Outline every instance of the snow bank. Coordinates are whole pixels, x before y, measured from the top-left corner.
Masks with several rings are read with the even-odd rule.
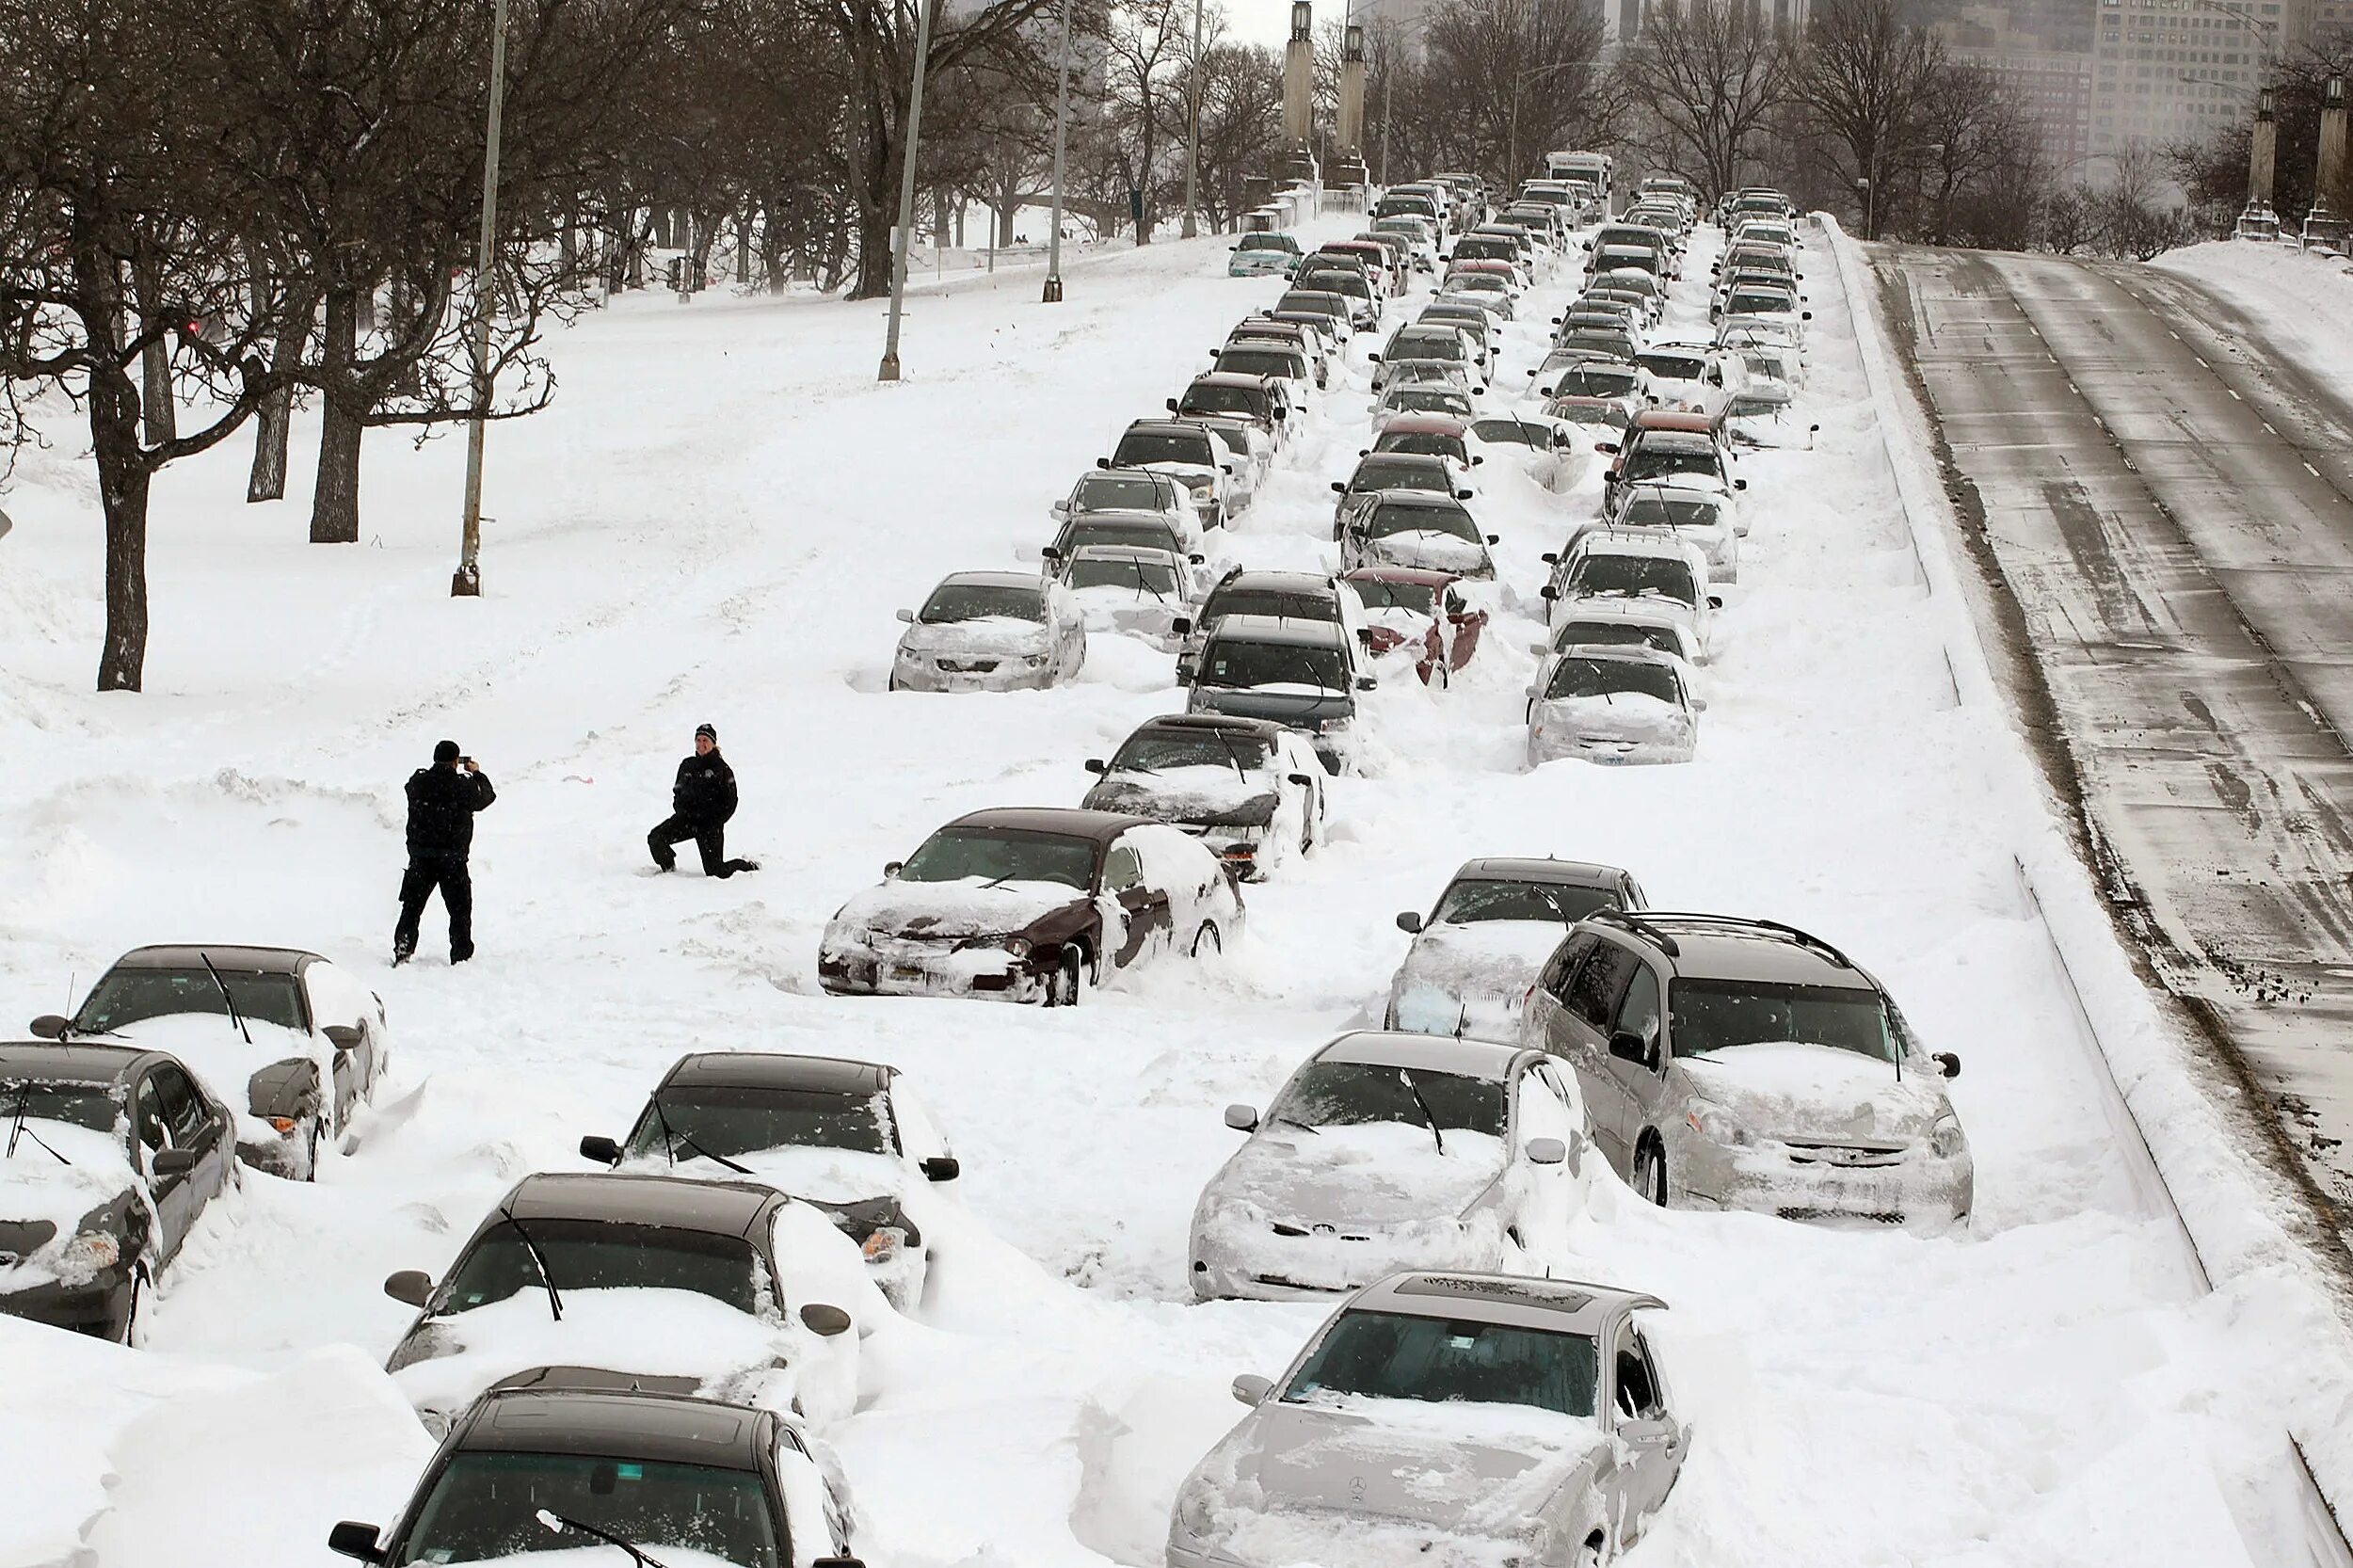
[[[2281,245],[2218,241],[2169,251],[2151,264],[2155,268],[2189,279],[2244,309],[2266,349],[2288,358],[2344,399],[2353,402],[2353,264]]]

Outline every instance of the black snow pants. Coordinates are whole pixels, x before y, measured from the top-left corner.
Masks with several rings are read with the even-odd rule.
[[[757,870],[753,862],[740,858],[728,859],[724,851],[724,823],[699,823],[675,812],[648,833],[648,845],[655,863],[664,871],[673,870],[677,861],[671,846],[691,839],[696,845],[704,875],[724,878],[742,871]]]
[[[452,963],[465,962],[474,954],[471,929],[472,891],[468,859],[463,856],[412,856],[400,888],[400,912],[394,934],[395,960],[404,960],[415,952],[423,911],[436,889],[440,893],[447,912]]]

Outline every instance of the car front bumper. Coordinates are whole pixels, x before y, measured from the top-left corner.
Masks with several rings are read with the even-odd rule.
[[[1633,741],[1570,735],[1530,735],[1528,746],[1529,764],[1531,768],[1566,758],[1575,758],[1601,765],[1641,765],[1690,762],[1695,753],[1695,740],[1689,737],[1677,741]]]
[[[1493,1270],[1503,1256],[1501,1222],[1483,1209],[1467,1220],[1424,1220],[1401,1227],[1370,1227],[1350,1236],[1344,1224],[1313,1225],[1305,1236],[1278,1235],[1264,1219],[1227,1214],[1193,1227],[1189,1251],[1189,1273],[1196,1300],[1235,1299],[1273,1301],[1331,1300],[1402,1270]]]
[[[1686,1137],[1678,1170],[1675,1149],[1669,1152],[1670,1174],[1678,1196],[1694,1207],[1763,1212],[1792,1220],[1864,1223],[1936,1232],[1962,1225],[1971,1211],[1974,1195],[1974,1162],[1968,1152],[1944,1159],[1918,1145],[1888,1163],[1847,1164],[1769,1142],[1728,1149]]]
[[[826,944],[819,955],[820,986],[830,994],[990,998],[1018,1001],[1041,1000],[1045,990],[1044,971],[1036,966],[1036,953],[1025,959],[995,947],[952,948],[947,945],[872,938]]]
[[[53,1279],[11,1290],[5,1272],[0,1272],[0,1314],[74,1332],[120,1341],[124,1337],[131,1306],[130,1274],[116,1269],[86,1283],[69,1285]]]
[[[1027,662],[1031,656],[1016,655],[996,659],[989,669],[947,669],[932,659],[912,660],[902,658],[895,661],[891,676],[899,689],[933,693],[997,692],[1051,687],[1056,671],[1050,655],[1035,666]],[[983,656],[959,663],[991,662]]]

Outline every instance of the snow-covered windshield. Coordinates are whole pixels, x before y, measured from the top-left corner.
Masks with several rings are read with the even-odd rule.
[[[1644,440],[1627,461],[1625,475],[1632,481],[1686,473],[1710,475],[1721,474],[1721,463],[1713,443],[1701,440],[1670,443],[1655,440]]]
[[[1160,510],[1172,501],[1167,481],[1153,475],[1113,473],[1097,471],[1081,479],[1076,489],[1071,510],[1082,512],[1108,510]]]
[[[1230,348],[1220,352],[1217,362],[1218,371],[1257,376],[1298,378],[1305,376],[1305,368],[1296,355],[1279,349]]]
[[[1277,301],[1277,313],[1288,312],[1305,312],[1326,319],[1346,314],[1345,301],[1333,296],[1336,291],[1321,290],[1303,290],[1285,293]]]
[[[1565,623],[1554,636],[1553,647],[1558,650],[1578,646],[1641,646],[1680,657],[1685,650],[1671,629],[1616,620],[1578,620]]]
[[[1830,1047],[1893,1064],[1898,1048],[1883,998],[1874,989],[1678,978],[1672,982],[1669,993],[1673,1049],[1679,1058],[1752,1044],[1799,1042]]]
[[[112,1132],[120,1116],[121,1109],[109,1085],[70,1081],[13,1080],[0,1082],[0,1128],[12,1123],[20,1116],[27,1120],[40,1120],[74,1126],[100,1132]],[[5,1148],[5,1133],[0,1133],[0,1148]]]
[[[1430,412],[1460,415],[1468,411],[1468,401],[1457,393],[1435,387],[1405,387],[1392,390],[1383,396],[1382,408],[1397,411]]]
[[[1444,330],[1402,329],[1392,338],[1385,353],[1385,360],[1417,359],[1458,361],[1468,358],[1465,345],[1460,336],[1450,328]]]
[[[1465,924],[1494,920],[1511,920],[1570,924],[1600,909],[1616,905],[1615,895],[1608,888],[1471,877],[1451,883],[1441,897],[1433,923]]]
[[[655,1461],[616,1460],[588,1455],[459,1449],[437,1477],[400,1555],[400,1563],[473,1564],[548,1553],[594,1554],[625,1562],[628,1556],[589,1532],[542,1523],[540,1513],[594,1527],[660,1560],[664,1552],[694,1554],[741,1568],[779,1568],[779,1555],[765,1489],[757,1472]]]
[[[1434,1070],[1323,1060],[1304,1066],[1271,1110],[1270,1119],[1312,1128],[1393,1124],[1465,1130],[1500,1138],[1505,1130],[1505,1084],[1498,1080]]]
[[[441,1311],[460,1313],[545,1288],[531,1248],[536,1247],[557,1290],[640,1288],[684,1290],[708,1297],[748,1314],[756,1309],[758,1262],[751,1244],[740,1237],[669,1227],[540,1217],[525,1223],[530,1247],[511,1223],[503,1222],[485,1234],[459,1262],[445,1288]]]
[[[1432,585],[1418,583],[1390,582],[1375,579],[1351,578],[1351,584],[1367,608],[1372,610],[1395,608],[1424,616],[1434,616],[1436,589]]]
[[[1352,493],[1396,488],[1407,488],[1449,492],[1453,487],[1452,477],[1439,465],[1424,461],[1384,459],[1377,456],[1360,459],[1349,484]],[[1400,452],[1399,457],[1409,458],[1417,454]]]
[[[1147,731],[1131,736],[1120,748],[1112,761],[1112,771],[1162,772],[1185,767],[1208,767],[1255,769],[1265,765],[1271,754],[1271,743],[1257,734],[1182,733],[1172,731]]]
[[[1453,458],[1466,461],[1466,447],[1459,435],[1440,432],[1413,431],[1384,433],[1378,443],[1378,451]],[[1446,477],[1442,472],[1438,476],[1442,482]]]
[[[1794,303],[1788,296],[1775,294],[1756,293],[1740,293],[1733,296],[1728,302],[1727,313],[1737,315],[1766,315],[1787,312],[1794,309]]]
[[[1173,553],[1180,552],[1180,542],[1169,524],[1144,520],[1107,520],[1097,515],[1074,520],[1064,528],[1059,546],[1066,558],[1087,546],[1112,546],[1163,550]]]
[[[1453,258],[1457,260],[1488,259],[1516,262],[1519,247],[1513,242],[1499,236],[1471,236],[1460,241],[1454,248]]]
[[[1550,427],[1513,418],[1496,418],[1478,422],[1472,428],[1473,434],[1484,442],[1522,444],[1536,447],[1545,447],[1551,444],[1553,433]]]
[[[1203,657],[1198,681],[1205,685],[1242,688],[1279,684],[1301,684],[1337,693],[1350,689],[1341,651],[1334,648],[1293,644],[1222,639],[1212,642]]]
[[[1385,502],[1376,506],[1369,517],[1357,526],[1363,537],[1376,539],[1411,532],[1435,533],[1475,543],[1484,542],[1469,514],[1454,507],[1407,504]]]
[[[1622,432],[1627,426],[1628,417],[1623,406],[1618,404],[1573,403],[1557,400],[1546,407],[1546,417],[1584,425],[1602,426]]]
[[[1204,609],[1204,620],[1236,615],[1259,615],[1331,622],[1338,618],[1337,605],[1329,595],[1239,585],[1221,589],[1213,593]]]
[[[1446,287],[1450,292],[1509,296],[1509,283],[1500,276],[1495,273],[1475,271],[1456,275],[1449,279]]]
[[[1264,232],[1243,234],[1237,248],[1245,250],[1269,250],[1296,254],[1299,248],[1296,241],[1287,234]]]
[[[1300,273],[1300,280],[1319,291],[1369,299],[1370,288],[1363,274],[1335,264],[1327,266],[1310,268]]]
[[[728,1157],[784,1147],[821,1147],[880,1154],[889,1151],[874,1094],[779,1088],[736,1087],[664,1092],[646,1107],[627,1144],[628,1155],[667,1155],[681,1159],[701,1155]]]
[[[906,860],[897,876],[906,882],[943,882],[971,879],[990,881],[1057,882],[1085,892],[1093,888],[1097,845],[1094,840],[1030,831],[952,826],[936,831]]]
[[[1302,1401],[1317,1394],[1525,1406],[1579,1418],[1594,1415],[1598,1367],[1597,1344],[1591,1336],[1480,1321],[1369,1311],[1347,1311],[1338,1318],[1281,1395],[1286,1401]]]
[[[1170,598],[1177,593],[1176,574],[1169,562],[1090,556],[1082,556],[1071,563],[1065,581],[1074,589],[1104,587],[1132,590],[1142,596]]]
[[[1704,359],[1692,356],[1656,351],[1638,354],[1638,362],[1655,376],[1682,380],[1697,380],[1705,369]]]
[[[1196,384],[1187,389],[1179,407],[1179,415],[1200,413],[1226,413],[1256,418],[1265,408],[1264,393],[1257,388]]]
[[[1720,506],[1712,500],[1653,491],[1636,494],[1628,503],[1621,520],[1626,525],[1680,528],[1698,528],[1710,526],[1718,520]]]
[[[939,585],[926,601],[918,618],[925,624],[948,624],[984,618],[1014,618],[1041,623],[1045,619],[1044,591],[1035,586],[951,583]]]
[[[1551,669],[1545,695],[1546,700],[1639,695],[1679,706],[1681,698],[1679,684],[1672,670],[1663,665],[1625,660],[1582,657],[1573,653],[1561,657]]]
[[[1565,369],[1554,385],[1554,395],[1613,398],[1629,394],[1636,390],[1638,383],[1637,373],[1630,368],[1615,365],[1598,365],[1589,362]]]
[[[1162,432],[1130,432],[1124,434],[1113,455],[1113,463],[1125,466],[1163,463],[1212,466],[1216,460],[1212,444],[1207,431]]]
[[[308,1027],[298,979],[291,973],[242,970],[216,962],[220,981],[200,965],[186,968],[117,968],[103,977],[84,1003],[73,1023],[77,1032],[111,1032],[154,1017],[191,1014],[228,1015],[229,1007],[221,993],[224,984],[241,1016],[300,1032]]]

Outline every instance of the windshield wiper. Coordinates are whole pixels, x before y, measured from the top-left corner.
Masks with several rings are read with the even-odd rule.
[[[1299,1128],[1315,1135],[1321,1135],[1319,1128],[1296,1117],[1287,1115],[1275,1115],[1270,1118],[1274,1122]]]
[[[1239,776],[1246,784],[1249,780],[1249,773],[1238,750],[1228,737],[1221,731],[1212,731],[1215,737],[1229,758]]]
[[[208,956],[200,951],[199,956],[221,994],[232,1022],[248,1045],[252,1045],[252,1038],[244,1019],[221,976]]]
[[[1443,1156],[1445,1152],[1442,1134],[1432,1109],[1409,1070],[1400,1068],[1401,1077],[1413,1097],[1429,1128],[1433,1133],[1437,1151]]]
[[[749,1168],[725,1157],[718,1156],[704,1148],[687,1135],[675,1132],[667,1120],[662,1102],[656,1097],[649,1102],[661,1128],[669,1163],[674,1167],[676,1163],[676,1148],[682,1146],[697,1156],[713,1161],[733,1172],[747,1176],[754,1174]]]
[[[596,1538],[625,1552],[644,1568],[667,1568],[664,1564],[629,1540],[602,1528],[546,1509],[540,1509],[535,1513],[537,1520],[552,1532],[568,1529]]]
[[[552,1320],[559,1322],[563,1320],[560,1295],[543,1255],[510,1208],[501,1208],[501,1212],[530,1256],[544,1287],[550,1303]]]
[[[59,1162],[70,1166],[72,1162],[25,1125],[32,1083],[26,1080],[19,1084],[12,1114],[11,1127],[6,1149],[6,1156],[12,1159],[20,1137],[28,1137]]]
[[[1293,661],[1290,667],[1304,672],[1307,677],[1306,683],[1322,692],[1337,692],[1342,689],[1329,684],[1323,676],[1306,661],[1302,659]]]

